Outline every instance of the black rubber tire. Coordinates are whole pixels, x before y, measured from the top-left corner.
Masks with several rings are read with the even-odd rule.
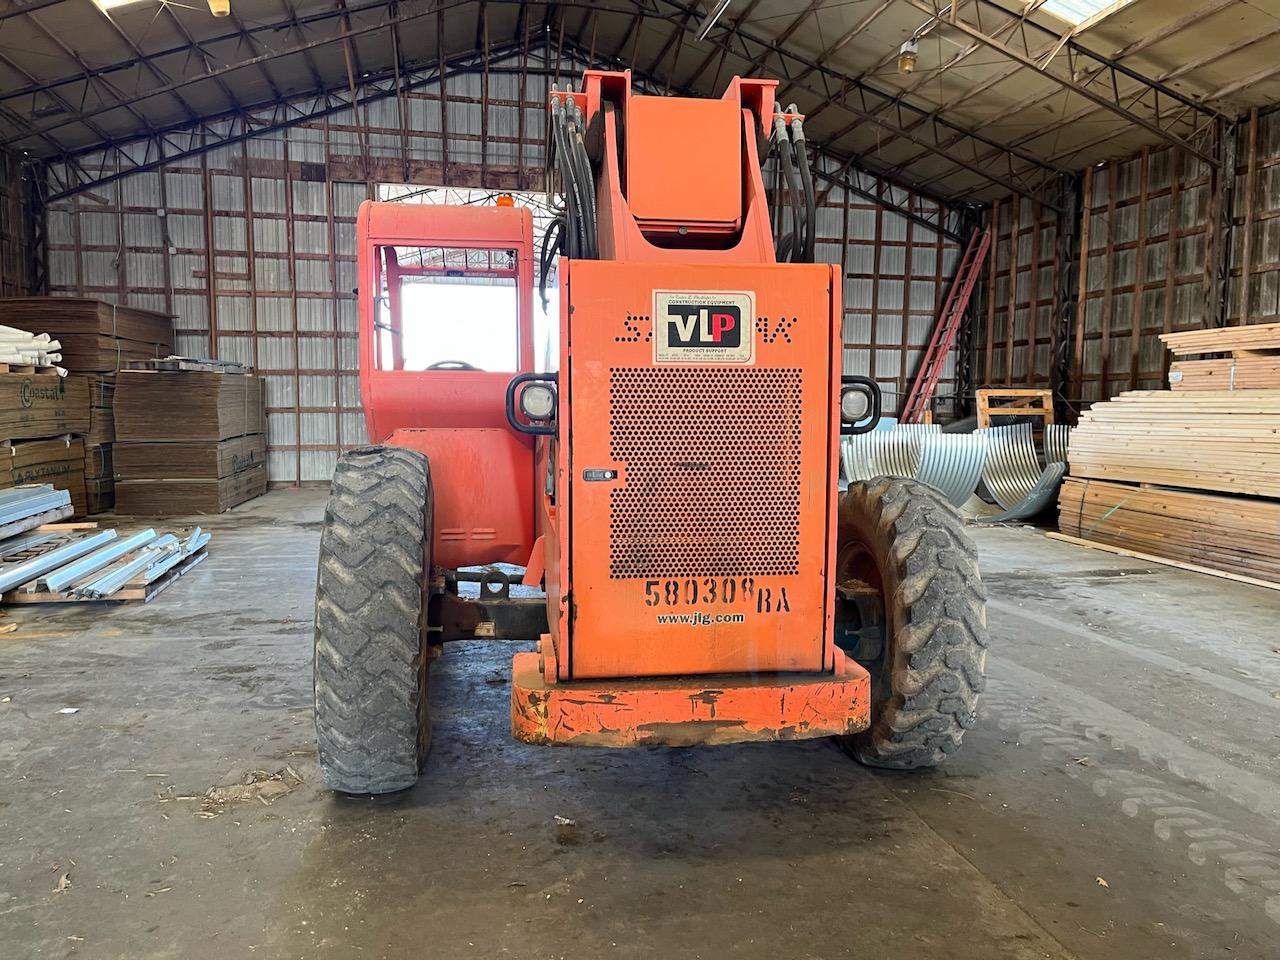
[[[352,794],[382,794],[408,788],[417,781],[431,740],[427,703],[429,653],[425,639],[431,563],[433,496],[427,456],[404,448],[371,446],[348,451],[336,465],[322,531],[316,592],[314,682],[319,764],[324,781],[331,789]]]
[[[847,750],[863,764],[894,769],[933,768],[958,749],[965,731],[976,722],[979,695],[984,685],[988,638],[984,589],[981,581],[975,547],[955,509],[934,488],[910,479],[884,477],[851,485],[840,502],[837,579],[850,575],[850,565],[874,563],[874,569],[859,578],[878,578],[885,602],[885,641],[879,656],[862,663],[871,673],[872,694],[871,725],[866,731],[840,739]]]

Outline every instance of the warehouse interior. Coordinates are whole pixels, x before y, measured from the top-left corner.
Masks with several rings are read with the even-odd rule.
[[[1267,0],[274,0],[9,0],[0,17],[0,455],[0,745],[0,941],[20,957],[625,957],[1270,958],[1280,955],[1280,145],[1280,8]],[[740,97],[772,228],[765,270],[829,278],[828,468],[805,480],[831,508],[818,535],[827,631],[840,628],[845,505],[869,490],[927,516],[921,542],[945,533],[969,545],[943,559],[937,610],[867,575],[877,601],[857,614],[890,646],[906,623],[983,607],[976,698],[935,765],[891,770],[854,741],[775,725],[769,735],[619,731],[610,720],[576,743],[544,720],[536,738],[520,733],[520,655],[539,662],[541,708],[576,689],[557,668],[555,565],[575,562],[536,527],[504,556],[466,553],[439,540],[448,510],[498,511],[497,501],[593,503],[567,479],[557,502],[556,431],[528,441],[520,487],[495,492],[482,469],[452,480],[440,457],[426,475],[426,555],[472,558],[425,568],[420,629],[443,631],[429,670],[414,659],[416,779],[387,789],[344,789],[324,729],[325,564],[357,574],[414,542],[375,527],[379,495],[353,472],[374,443],[406,471],[393,430],[432,428],[450,371],[515,371],[568,396],[572,282],[625,257],[571,252],[577,200],[557,116],[583,106],[583,167],[606,208],[610,150],[631,158],[633,114],[596,105]],[[450,259],[450,243],[377,232],[368,202],[392,224],[528,219],[533,276],[498,257]],[[445,281],[409,309],[446,318],[447,344],[413,361],[380,257],[395,244]],[[681,122],[638,144],[662,170],[718,163],[715,131]],[[709,414],[713,432],[804,444],[734,398]],[[760,306],[751,362],[808,340]],[[784,460],[732,461],[750,496],[799,467]],[[498,432],[536,434],[539,420],[513,381]],[[545,607],[545,626],[522,633],[482,605],[496,583],[519,617]],[[642,317],[620,301],[616,348],[651,352]],[[377,393],[370,375],[446,367],[405,394]],[[498,344],[516,310],[533,332],[532,365]],[[734,521],[775,532],[782,507],[760,494]],[[851,382],[881,404],[875,429],[842,409]],[[681,707],[697,718],[724,691],[675,686]],[[656,668],[604,677],[660,686],[685,671]],[[377,622],[389,637],[397,597],[374,584]],[[674,450],[661,409],[646,408],[654,447]],[[827,681],[854,648],[823,640]],[[683,227],[655,259],[685,248],[713,261]],[[652,604],[675,603],[686,580],[662,580]],[[885,710],[872,668],[862,711]],[[709,513],[669,541],[728,523]],[[335,522],[359,533],[334,554]],[[360,710],[394,712],[374,688]],[[444,627],[425,597],[443,588]],[[756,181],[744,160],[744,211]],[[686,487],[680,503],[718,503]],[[637,164],[618,196],[643,183]]]

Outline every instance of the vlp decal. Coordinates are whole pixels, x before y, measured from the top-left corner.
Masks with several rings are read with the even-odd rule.
[[[655,290],[653,314],[655,363],[750,363],[754,358],[755,324],[755,300],[752,292],[688,291]]]

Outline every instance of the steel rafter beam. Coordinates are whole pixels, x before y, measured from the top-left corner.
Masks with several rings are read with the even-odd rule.
[[[394,67],[366,79],[353,101],[345,82],[282,102],[270,102],[202,120],[199,124],[178,125],[160,131],[155,137],[138,137],[125,142],[83,148],[48,160],[46,166],[57,176],[56,168],[65,163],[77,163],[83,157],[108,152],[116,157],[114,169],[103,165],[98,174],[85,181],[67,182],[44,198],[45,203],[57,201],[91,188],[103,186],[136,173],[147,171],[265,134],[280,131],[378,100],[437,83],[442,79],[480,70],[488,58],[501,58],[519,53],[520,42],[492,45],[488,50],[449,56],[446,71],[435,61],[414,66],[410,77],[401,76],[398,87]]]
[[[902,100],[893,105],[893,119],[872,115],[872,108],[894,99],[894,94],[858,77],[852,77],[780,45],[774,40],[756,35],[735,24],[731,33],[723,32],[716,38],[709,37],[707,41],[736,56],[752,60],[751,48],[767,51],[777,57],[784,70],[809,68],[810,75],[820,78],[823,82],[841,84],[841,92],[833,97],[831,90],[804,86],[821,103],[831,103],[852,114],[862,122],[871,122],[887,132],[894,134],[967,169],[975,175],[1017,194],[1033,199],[1042,199],[1025,185],[995,171],[990,164],[980,165],[967,159],[956,150],[945,151],[938,145],[904,129],[906,122],[927,114],[927,110]],[[983,146],[996,150],[1004,150],[1005,146],[975,131],[967,130],[942,118],[932,118],[931,129],[961,134],[970,141],[970,152],[974,154]],[[1061,172],[1028,153],[1015,151],[1010,154],[1008,166],[1016,158],[1055,174]],[[655,0],[656,6],[678,13],[686,13],[694,9],[681,0]],[[728,42],[732,39],[741,42],[745,53],[731,49]]]
[[[1092,102],[1097,106],[1210,164],[1216,161],[1211,153],[1175,131],[1175,125],[1187,126],[1180,110],[1172,122],[1162,123],[1160,96],[1164,96],[1167,102],[1180,104],[1208,119],[1218,120],[1217,112],[1200,106],[1183,95],[1120,64],[1092,52],[1071,40],[1066,42],[1067,67],[1064,75],[1052,68],[1054,61],[1043,63],[1036,59],[1025,31],[1013,35],[1009,43],[997,39],[958,15],[959,0],[945,6],[923,0],[902,0],[924,14],[936,18],[941,30],[957,32],[1055,83],[1067,91]],[[1119,89],[1119,76],[1141,83],[1155,100],[1151,105],[1153,116],[1139,115],[1124,105]],[[1090,69],[1111,79],[1111,84],[1082,83],[1074,79]],[[1202,136],[1207,128],[1193,121],[1190,132],[1191,137]],[[1003,7],[990,2],[986,4],[1009,14]]]

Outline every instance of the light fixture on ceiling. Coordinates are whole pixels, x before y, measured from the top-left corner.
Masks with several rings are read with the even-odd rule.
[[[908,74],[913,73],[918,57],[918,41],[916,37],[912,36],[901,45],[897,60],[897,69],[899,73]]]
[[[705,40],[707,36],[728,7],[732,0],[718,0],[714,8],[708,16],[696,36],[697,41]]]
[[[227,17],[230,13],[230,0],[207,0],[210,12],[215,17]]]
[[[104,11],[140,2],[142,0],[94,0],[97,6]]]

